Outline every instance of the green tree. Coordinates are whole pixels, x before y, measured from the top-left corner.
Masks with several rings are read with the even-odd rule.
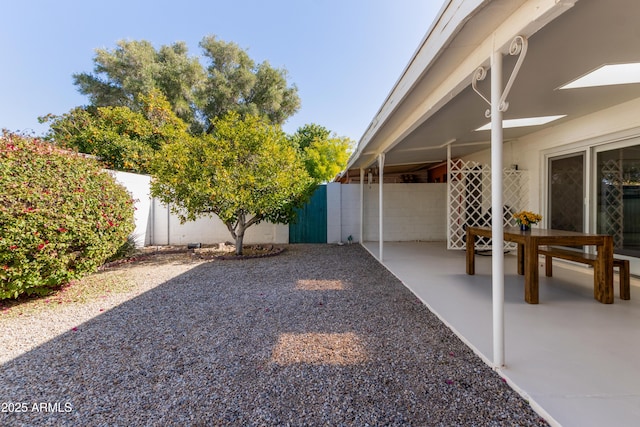
[[[241,114],[250,114],[264,116],[273,124],[283,124],[285,120],[299,110],[300,104],[296,86],[287,86],[287,70],[273,69],[267,61],[257,64],[235,43],[218,40],[215,36],[207,36],[199,44],[209,61],[207,68],[208,78],[204,89],[201,93],[203,115],[210,120],[223,115],[229,111],[235,111]],[[207,131],[214,130],[211,125]]]
[[[50,115],[40,119],[43,122],[51,122],[46,139],[53,141],[60,146],[73,149],[80,152],[97,156],[107,168],[140,173],[148,173],[149,164],[156,151],[163,145],[171,141],[178,141],[188,137],[187,125],[175,115],[169,103],[157,89],[152,89],[148,95],[141,95],[136,102],[141,106],[136,112],[125,106],[88,108],[78,107],[61,116]]]
[[[81,93],[88,96],[92,106],[99,107],[117,106],[128,107],[134,111],[139,109],[138,94],[150,94],[153,89],[159,90],[169,102],[176,115],[197,128],[198,101],[197,96],[201,91],[206,79],[205,71],[197,58],[188,56],[188,49],[185,43],[178,42],[168,46],[162,46],[158,51],[147,41],[119,41],[115,50],[96,49],[94,73],[79,73],[73,75],[74,83]]]
[[[314,186],[314,180],[307,174],[297,149],[289,142],[279,126],[270,124],[266,119],[250,114],[243,116],[236,112],[230,112],[214,121],[214,129],[212,134],[193,136],[187,140],[163,146],[153,165],[152,195],[169,204],[182,221],[193,220],[205,214],[216,214],[227,227],[236,244],[236,254],[241,255],[243,251],[243,240],[246,229],[264,220],[274,223],[289,223],[295,216],[295,208],[299,207]]]
[[[288,85],[286,70],[273,68],[267,61],[257,64],[238,45],[219,40],[214,36],[207,36],[199,43],[207,63],[203,65],[198,58],[190,57],[185,43],[176,43],[170,46],[162,46],[158,51],[148,41],[119,41],[115,50],[96,49],[94,73],[80,73],[74,75],[74,83],[82,94],[87,94],[93,107],[122,106],[138,111],[140,106],[137,100],[138,94],[147,94],[156,88],[166,97],[176,115],[189,124],[193,133],[203,131],[213,132],[212,121],[230,111],[263,116],[274,124],[281,124],[299,109],[300,102],[295,85]]]
[[[345,168],[353,146],[352,142],[349,138],[332,135],[330,131],[324,127],[316,124],[308,124],[299,128],[290,138],[291,141],[300,151],[304,160],[305,167],[310,175],[319,183],[328,181],[334,178],[339,172]]]

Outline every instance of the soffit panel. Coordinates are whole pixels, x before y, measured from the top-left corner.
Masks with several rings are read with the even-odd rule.
[[[581,0],[570,10],[549,24],[529,39],[529,51],[508,99],[510,106],[503,118],[527,117],[540,115],[569,114],[565,121],[640,97],[640,84],[569,90],[556,90],[559,86],[605,63],[640,61],[640,26],[636,25],[633,17],[640,16],[640,3],[635,0],[615,0],[608,2],[597,2]],[[387,159],[402,161],[408,152],[418,162],[441,157],[438,151],[410,151],[417,148],[429,146],[437,147],[455,138],[456,144],[485,141],[490,138],[490,131],[478,132],[473,131],[490,120],[483,116],[488,106],[480,97],[467,87],[387,153]],[[504,130],[504,139],[516,139],[545,127],[538,126]],[[506,56],[504,60],[504,83],[508,78],[516,58]],[[478,86],[488,98],[490,76]],[[411,101],[396,111],[401,114],[394,120],[400,120],[403,112],[413,108]],[[422,85],[427,89],[430,83],[422,82],[415,88],[419,91]]]

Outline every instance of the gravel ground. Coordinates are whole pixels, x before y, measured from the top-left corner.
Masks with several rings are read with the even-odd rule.
[[[0,318],[3,331],[0,376],[0,425],[147,426],[533,426],[547,425],[516,392],[474,354],[411,293],[360,246],[293,245],[276,257],[241,260],[123,265],[139,278],[139,285],[133,293],[26,317]]]

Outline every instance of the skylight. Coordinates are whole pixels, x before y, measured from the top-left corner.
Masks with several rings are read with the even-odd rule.
[[[625,64],[612,64],[604,65],[573,81],[560,87],[560,89],[567,89],[591,87],[625,84],[640,83],[640,63],[627,63]]]
[[[552,116],[545,116],[525,118],[503,120],[502,124],[504,128],[511,128],[533,126],[537,126],[541,125],[557,120],[566,116],[567,115],[554,115]],[[491,123],[487,123],[487,124],[481,127],[476,129],[476,131],[491,130]]]

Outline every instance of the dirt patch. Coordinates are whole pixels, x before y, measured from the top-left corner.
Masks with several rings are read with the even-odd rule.
[[[246,259],[267,257],[279,255],[285,250],[284,246],[268,245],[243,245],[243,255],[235,255],[235,245],[224,243],[212,245],[187,245],[153,246],[142,248],[138,254],[129,258],[108,263],[102,266],[100,270],[120,266],[124,264],[141,263],[192,262],[198,260],[242,260]]]
[[[238,260],[256,258],[268,257],[278,255],[284,251],[284,247],[277,247],[273,245],[259,245],[243,246],[243,255],[236,255],[235,250],[235,246],[226,244],[224,249],[216,248],[212,248],[210,251],[208,248],[194,249],[194,254],[202,259]]]

